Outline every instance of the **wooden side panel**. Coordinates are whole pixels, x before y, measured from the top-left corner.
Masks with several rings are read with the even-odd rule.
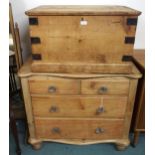
[[[131,121],[133,110],[135,99],[136,92],[137,88],[137,84],[138,80],[136,79],[130,79],[130,84],[129,91],[128,102],[126,110],[126,113],[124,127],[123,136],[124,138],[128,138],[129,134],[130,127],[131,123]]]
[[[81,89],[82,94],[96,94],[105,95],[109,94],[118,95],[128,95],[129,89],[129,80],[126,78],[119,77],[121,78],[114,77],[116,78],[99,78],[97,79],[93,78],[95,79],[82,80],[81,85],[82,88]],[[103,92],[101,91],[103,88]],[[105,92],[104,90],[105,88]]]
[[[127,97],[111,96],[106,96],[102,97],[98,96],[54,96],[38,97],[32,96],[32,100],[33,112],[35,116],[40,117],[94,117],[98,118],[102,117],[107,118],[105,117],[114,118],[124,118],[125,114],[127,101]]]
[[[25,106],[27,119],[28,123],[29,133],[30,134],[30,138],[35,138],[35,133],[34,120],[33,115],[31,102],[31,98],[30,94],[29,89],[28,79],[26,78],[21,78],[21,81],[23,94]]]
[[[60,78],[48,77],[33,77],[29,79],[30,93],[35,94],[79,94],[80,92],[80,82],[79,80],[69,79]],[[48,90],[52,87],[53,89],[53,91]]]
[[[42,43],[38,44],[32,44],[32,53],[38,53],[42,55],[42,62],[62,63],[71,62],[76,63],[74,62],[105,63],[122,63],[122,55],[132,55],[133,51],[133,44],[126,44],[124,43],[126,35],[127,36],[135,37],[135,26],[131,26],[127,25],[127,16],[68,16],[37,16],[39,24],[36,26],[30,26],[30,33],[31,37],[39,37]]]
[[[117,139],[122,138],[123,126],[123,120],[114,120],[94,119],[49,119],[42,119],[36,118],[35,121],[37,137],[38,138],[64,139],[97,139]],[[103,131],[102,132],[96,133],[99,129]]]

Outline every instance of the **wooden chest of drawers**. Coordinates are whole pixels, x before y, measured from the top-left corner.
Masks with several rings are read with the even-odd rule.
[[[29,17],[29,24],[32,49],[32,62],[27,62],[21,69],[19,73],[21,80],[23,91],[30,135],[29,141],[35,148],[39,148],[42,141],[49,141],[72,144],[77,144],[81,145],[99,143],[115,143],[118,149],[125,149],[129,144],[129,130],[138,78],[142,77],[130,60],[132,55],[138,16],[141,12],[125,7],[117,6],[42,6],[25,12]]]
[[[126,148],[129,144],[129,130],[135,96],[137,81],[141,76],[141,75],[134,65],[133,65],[131,74],[77,74],[35,73],[31,71],[31,62],[27,62],[21,69],[19,73],[22,85],[29,130],[30,134],[29,141],[35,148],[40,148],[41,141],[50,141],[63,143],[83,145],[87,144],[104,143],[115,143],[119,150]]]
[[[140,14],[140,12],[127,7],[119,6],[41,6],[28,11],[26,13],[29,17],[29,25],[32,48],[32,56],[33,60],[32,67],[32,71],[37,72],[69,73],[132,73],[132,64],[129,62],[124,62],[125,56],[127,56],[127,58],[133,54],[133,48],[138,17]]]

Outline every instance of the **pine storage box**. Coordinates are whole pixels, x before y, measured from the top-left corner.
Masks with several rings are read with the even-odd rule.
[[[32,72],[47,72],[60,73],[58,72],[67,73],[131,73],[133,64],[125,60],[129,60],[133,53],[133,47],[135,39],[135,35],[138,17],[142,13],[133,9],[122,6],[42,6],[35,8],[25,12],[29,17],[29,25],[32,49],[32,57],[33,61],[31,66]]]

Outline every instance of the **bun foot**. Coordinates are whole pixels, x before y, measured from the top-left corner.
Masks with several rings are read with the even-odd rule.
[[[37,150],[41,149],[41,147],[42,143],[35,143],[37,144],[32,144],[32,148],[35,150]]]
[[[122,151],[126,149],[128,146],[122,145],[120,145],[116,144],[116,148],[118,151]]]
[[[122,151],[126,149],[129,145],[130,144],[129,140],[124,140],[122,141],[121,141],[117,143],[116,144],[116,148],[118,151]]]
[[[28,142],[33,146],[31,147],[35,150],[37,150],[41,148],[42,141],[38,139],[30,138],[29,137]]]

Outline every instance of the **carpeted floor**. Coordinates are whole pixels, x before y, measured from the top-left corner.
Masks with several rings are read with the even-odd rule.
[[[26,144],[25,139],[24,123],[20,121],[17,125],[18,126],[20,143],[21,148],[22,152],[22,155],[144,155],[145,153],[145,138],[143,134],[142,133],[139,139],[139,142],[135,148],[133,148],[132,146],[128,146],[130,147],[124,151],[116,151],[114,145],[110,144],[99,144],[83,146],[69,145],[56,143],[52,143],[44,142],[41,149],[36,151],[37,150],[33,150],[30,145]],[[10,155],[16,155],[15,150],[15,145],[13,137],[10,131]]]

